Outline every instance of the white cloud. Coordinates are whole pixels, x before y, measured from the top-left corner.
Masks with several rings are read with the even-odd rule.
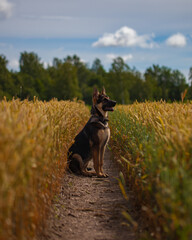
[[[106,33],[100,38],[95,42],[91,45],[94,47],[104,47],[113,46],[118,47],[116,46],[125,47],[133,47],[137,46],[143,48],[153,48],[156,44],[152,41],[153,35],[141,35],[139,36],[135,30],[126,26],[125,26],[121,28],[114,33]]]
[[[132,54],[130,54],[121,56],[120,57],[126,62],[132,59],[133,58]],[[106,55],[107,59],[107,60],[111,61],[118,57],[119,57],[119,55],[112,54],[108,54]]]
[[[0,19],[5,19],[9,18],[12,14],[12,12],[13,4],[12,4],[6,0],[0,0]]]
[[[186,46],[187,42],[185,36],[180,33],[176,33],[178,34],[175,34],[170,37],[166,40],[166,44],[169,46],[178,47],[182,47]]]
[[[42,62],[44,68],[46,69],[47,68],[50,66],[52,66],[52,65],[51,61],[50,63],[45,61]]]
[[[12,59],[8,64],[9,68],[16,70],[19,68],[19,61],[16,59]]]
[[[130,54],[126,55],[122,56],[122,57],[125,62],[131,60],[133,58],[132,54]]]

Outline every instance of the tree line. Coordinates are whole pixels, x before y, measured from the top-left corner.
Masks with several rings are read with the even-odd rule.
[[[5,95],[7,99],[18,98],[22,100],[27,98],[32,100],[34,96],[41,100],[49,100],[56,97],[59,100],[71,100],[75,98],[83,100],[87,104],[91,105],[92,99],[92,92],[94,87],[98,87],[100,90],[104,85],[109,96],[114,99],[120,104],[127,104],[136,101],[141,102],[146,100],[157,101],[162,99],[168,101],[181,101],[181,94],[187,89],[186,99],[192,99],[192,84],[187,83],[184,75],[178,70],[173,70],[165,66],[154,65],[146,69],[145,73],[142,74],[134,68],[130,68],[121,57],[114,59],[109,70],[105,70],[100,60],[96,58],[91,67],[81,61],[77,55],[67,57],[63,59],[54,58],[51,66],[45,68],[38,55],[33,52],[24,52],[20,54],[19,65],[19,71],[8,70],[7,64],[8,66],[8,61],[4,55],[0,55],[0,99],[3,99]],[[192,79],[192,66],[189,71],[189,79]]]

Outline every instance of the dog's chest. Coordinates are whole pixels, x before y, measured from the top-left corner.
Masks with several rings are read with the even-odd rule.
[[[100,129],[98,132],[98,134],[99,142],[101,147],[105,146],[109,140],[110,136],[110,129],[108,128],[104,129]]]

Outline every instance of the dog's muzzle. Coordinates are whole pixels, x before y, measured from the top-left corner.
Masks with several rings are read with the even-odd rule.
[[[116,105],[116,101],[110,100],[104,105],[103,106],[103,110],[106,111],[114,111],[114,108],[112,108]]]

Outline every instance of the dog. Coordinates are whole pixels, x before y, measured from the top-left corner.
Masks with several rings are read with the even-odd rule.
[[[78,175],[81,175],[89,177],[96,176],[100,178],[108,177],[108,175],[104,173],[103,168],[104,153],[108,142],[110,137],[110,130],[108,126],[108,111],[114,111],[114,106],[116,105],[116,101],[110,100],[106,94],[104,86],[100,94],[96,87],[93,92],[92,99],[93,103],[91,111],[91,116],[85,126],[81,131],[75,138],[74,142],[68,151],[68,167],[70,171]],[[88,171],[87,167],[90,160],[94,159],[93,160],[94,171]]]

